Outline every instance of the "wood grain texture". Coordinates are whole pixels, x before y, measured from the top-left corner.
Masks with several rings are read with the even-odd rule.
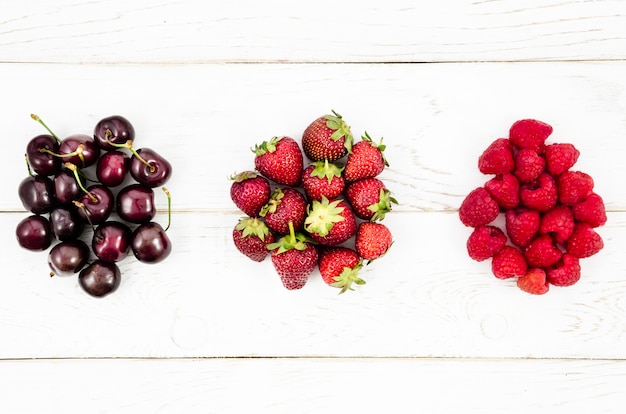
[[[522,4],[513,0],[481,1],[431,0],[416,2],[405,0],[386,2],[368,0],[355,3],[324,0],[309,4],[293,3],[276,0],[261,2],[248,1],[231,3],[197,0],[181,2],[140,0],[131,2],[119,0],[88,2],[69,0],[52,1],[38,0],[15,4],[5,9],[0,20],[0,60],[4,62],[153,63],[178,62],[431,62],[490,61],[603,60],[624,59],[626,47],[626,3],[620,0],[584,1],[535,0]]]

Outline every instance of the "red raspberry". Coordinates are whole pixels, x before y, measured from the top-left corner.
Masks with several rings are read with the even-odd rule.
[[[566,252],[559,261],[552,267],[547,270],[547,278],[548,282],[556,286],[569,286],[574,284],[581,278],[581,269],[578,258]]]
[[[512,171],[514,167],[513,149],[510,141],[505,138],[500,138],[493,141],[481,155],[478,160],[478,167],[481,172],[485,174],[504,174]]]
[[[530,182],[538,178],[539,176],[544,170],[546,162],[544,158],[531,149],[520,149],[515,155],[515,167],[513,174],[518,178],[520,182],[525,183]]]
[[[553,239],[548,235],[539,235],[525,248],[524,255],[529,266],[532,267],[545,268],[554,264],[561,258],[562,254],[561,250],[555,245]]]
[[[528,293],[538,295],[547,293],[549,289],[549,285],[546,279],[546,274],[544,270],[539,268],[531,268],[525,275],[518,278],[517,281],[517,286],[522,290]]]
[[[572,144],[566,143],[556,143],[545,146],[545,158],[548,171],[554,176],[557,176],[569,170],[577,161],[580,153]]]
[[[499,213],[499,207],[497,203],[490,195],[485,188],[479,187],[470,192],[463,201],[459,209],[459,214],[461,222],[466,226],[471,227],[477,227],[489,224],[496,219]]]
[[[584,258],[589,257],[599,252],[604,246],[601,236],[587,223],[580,222],[575,225],[574,231],[566,244],[566,252],[578,258]]]
[[[513,144],[520,148],[528,148],[533,150],[538,153],[541,153],[545,145],[545,141],[552,132],[553,130],[552,126],[540,121],[532,119],[524,119],[515,122],[511,127],[509,133],[509,138]]]
[[[557,177],[558,199],[562,204],[573,205],[584,201],[593,192],[594,182],[591,176],[583,172],[577,171],[567,171]]]
[[[555,181],[551,175],[547,173],[542,173],[537,179],[529,183],[523,184],[520,188],[520,197],[522,204],[531,209],[541,212],[545,212],[551,209],[556,205],[558,197],[557,187]]]
[[[544,214],[541,219],[540,230],[539,229],[540,234],[548,234],[552,236],[556,242],[562,244],[566,242],[573,232],[575,223],[574,220],[574,214],[568,206],[563,205],[559,205]]]
[[[519,247],[523,247],[527,246],[537,233],[540,227],[540,216],[539,212],[525,208],[519,208],[507,211],[505,214],[505,227],[508,235],[512,243]]]
[[[481,226],[475,228],[468,238],[466,245],[469,256],[474,260],[479,261],[483,261],[494,256],[496,254],[503,248],[507,240],[506,236],[499,227],[491,226]]]
[[[588,196],[586,200],[576,204],[572,208],[575,219],[579,221],[588,223],[592,227],[598,227],[603,225],[606,223],[607,219],[605,207],[603,200],[600,196],[595,193],[593,193]]]
[[[485,189],[498,204],[503,211],[517,207],[520,201],[519,196],[519,189],[520,187],[518,179],[511,173],[507,173],[503,174],[499,174],[485,183]]]
[[[506,279],[515,276],[522,276],[526,274],[527,270],[527,263],[521,251],[514,247],[506,245],[498,253],[493,256],[492,261],[492,272],[497,279]]]

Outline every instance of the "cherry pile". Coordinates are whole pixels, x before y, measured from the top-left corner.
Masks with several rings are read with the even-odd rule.
[[[171,243],[167,235],[171,216],[171,203],[169,191],[163,185],[171,178],[172,166],[165,158],[150,148],[134,149],[133,144],[135,133],[133,125],[124,117],[115,115],[101,119],[96,125],[92,136],[84,134],[74,134],[61,139],[36,115],[30,115],[49,132],[36,136],[27,143],[25,155],[29,175],[21,181],[17,190],[24,208],[32,214],[21,220],[16,227],[16,238],[20,246],[31,251],[47,251],[50,276],[69,276],[77,274],[79,284],[85,292],[94,297],[103,297],[117,290],[121,281],[121,272],[117,264],[132,253],[137,260],[144,263],[159,263],[171,253]],[[153,220],[157,212],[154,200],[154,190],[160,186],[168,199],[168,224],[165,229]]]

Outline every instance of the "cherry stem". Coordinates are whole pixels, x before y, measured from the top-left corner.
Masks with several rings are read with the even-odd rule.
[[[57,142],[61,142],[61,141],[57,135],[49,128],[39,116],[35,114],[30,114],[31,118],[41,124],[57,141]]]
[[[111,131],[107,129],[105,133],[105,141],[110,145],[116,148],[123,148],[127,149],[138,159],[145,165],[150,169],[150,172],[154,172],[156,168],[138,154],[138,152],[134,149],[132,140],[127,140],[124,144],[120,144],[112,142],[109,138],[111,135]]]
[[[28,160],[28,156],[25,152],[25,160],[27,168],[27,169],[29,176],[33,177],[35,176],[32,171],[30,165],[29,161]]]
[[[59,158],[78,156],[84,166],[84,157],[83,153],[85,148],[84,144],[79,144],[75,151],[65,154],[59,154],[52,151],[46,148],[40,148],[39,152],[49,154],[56,157],[61,157]]]
[[[168,206],[168,222],[167,226],[164,231],[166,231],[170,228],[171,222],[171,195],[168,189],[164,187],[162,187],[162,191],[166,194],[167,198]]]
[[[97,198],[90,192],[85,188],[81,181],[77,166],[74,164],[69,162],[65,162],[65,167],[72,171],[78,184],[82,191],[88,195],[91,198],[92,202],[96,202]]]
[[[73,203],[77,208],[82,209],[85,213],[85,217],[86,217],[89,224],[94,232],[95,232],[96,229],[94,225],[91,221],[89,215],[89,211],[86,209],[84,204],[78,201],[74,200]]]

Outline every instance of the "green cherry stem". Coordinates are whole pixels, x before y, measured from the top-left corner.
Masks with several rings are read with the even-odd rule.
[[[33,177],[35,176],[32,171],[30,165],[30,164],[28,160],[28,156],[25,152],[25,160],[27,168],[27,169],[29,176]]]
[[[90,219],[88,211],[83,203],[76,200],[74,200],[73,203],[77,208],[82,209],[85,213],[85,217],[86,217],[89,224],[93,231],[95,232],[96,228],[95,226]]]
[[[59,154],[52,151],[46,148],[41,148],[38,152],[49,154],[56,157],[61,157],[59,158],[78,156],[84,166],[84,156],[83,154],[85,147],[83,144],[79,144],[75,151],[65,154]]]
[[[82,191],[88,195],[92,201],[92,202],[96,202],[97,198],[90,192],[86,189],[82,183],[82,181],[79,174],[78,167],[72,163],[67,162],[63,165],[67,168],[72,171],[77,182]]]
[[[154,172],[156,168],[138,154],[138,152],[134,149],[132,140],[127,140],[124,144],[120,144],[112,142],[109,138],[111,135],[111,131],[107,130],[105,134],[105,139],[107,143],[114,147],[119,148],[124,148],[129,150],[136,158],[150,169],[150,172]]]
[[[168,189],[164,187],[162,187],[162,191],[166,194],[167,198],[168,210],[168,221],[167,226],[164,230],[165,232],[170,228],[171,222],[171,195]]]
[[[49,128],[39,116],[35,114],[30,114],[31,118],[36,121],[44,127],[57,141],[57,142],[61,142],[61,141],[57,135]]]

